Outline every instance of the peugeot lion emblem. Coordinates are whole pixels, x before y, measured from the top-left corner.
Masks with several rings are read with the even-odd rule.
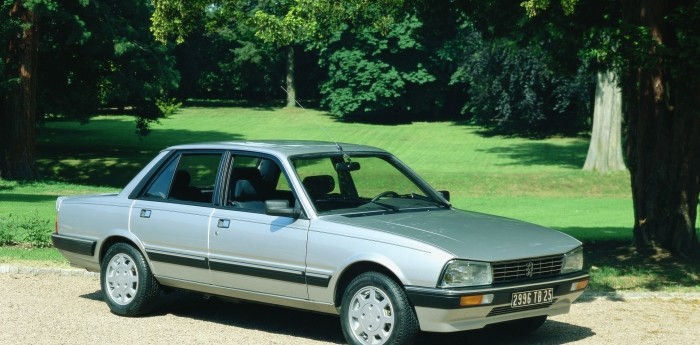
[[[528,262],[526,265],[526,271],[525,275],[528,277],[532,277],[533,275],[534,266],[533,262]]]

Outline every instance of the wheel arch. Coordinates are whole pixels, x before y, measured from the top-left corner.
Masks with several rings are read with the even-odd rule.
[[[394,272],[384,265],[373,261],[358,261],[348,266],[340,275],[335,286],[334,299],[333,301],[336,308],[339,308],[342,302],[343,293],[353,279],[363,273],[372,271],[384,274],[393,280],[403,288],[404,284]]]
[[[110,247],[117,243],[124,243],[132,246],[139,251],[146,259],[148,265],[151,270],[153,269],[149,260],[142,245],[140,245],[140,242],[135,239],[120,234],[117,234],[106,237],[102,242],[98,254],[98,264],[101,265],[103,261],[106,254]]]

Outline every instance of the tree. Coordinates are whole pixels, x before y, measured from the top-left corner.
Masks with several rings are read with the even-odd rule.
[[[87,120],[102,108],[119,109],[137,116],[137,129],[141,135],[147,132],[149,122],[163,116],[158,103],[170,99],[171,92],[178,86],[179,74],[174,68],[175,62],[170,48],[155,41],[148,29],[151,9],[148,0],[93,0],[84,4],[77,2],[65,1],[51,16],[44,16],[39,23],[43,32],[39,55],[39,60],[56,62],[51,64],[42,64],[39,68],[39,97],[37,107],[39,118],[45,116]]]
[[[261,2],[249,2],[233,0],[216,3],[208,1],[162,0],[153,1],[156,5],[152,20],[152,31],[159,40],[164,42],[174,36],[177,43],[183,43],[193,31],[199,21],[203,21],[210,17],[218,18],[216,30],[222,27],[237,25],[239,21],[255,28],[255,35],[264,42],[274,44],[285,49],[287,107],[296,107],[295,67],[294,45],[302,42],[314,32],[313,23],[301,20],[298,16],[289,15],[297,10],[293,6],[300,3],[295,1]]]
[[[344,1],[320,0],[247,1],[231,0],[216,2],[205,0],[154,0],[155,11],[152,17],[152,30],[156,38],[164,42],[174,37],[177,42],[182,43],[207,13],[218,12],[222,13],[233,21],[244,21],[255,28],[255,35],[264,42],[273,44],[285,50],[286,62],[285,77],[288,107],[294,107],[296,103],[295,67],[297,46],[313,44],[312,40],[316,40],[334,33],[348,23],[361,24],[369,23],[385,33],[387,28],[393,21],[395,11],[403,5],[403,0],[348,0]]]
[[[0,99],[0,120],[3,124],[0,131],[0,178],[5,179],[31,180],[37,178],[37,171],[35,160],[36,86],[37,81],[36,74],[38,63],[39,30],[37,24],[37,12],[44,3],[38,2],[28,2],[20,0],[2,2],[0,7],[2,19],[2,55],[2,88],[3,94]]]
[[[241,21],[231,22],[230,18],[220,13],[210,13],[206,21],[201,23],[188,37],[186,41],[176,47],[174,52],[177,62],[177,68],[183,77],[177,94],[179,99],[228,99],[243,100],[256,103],[270,101],[280,96],[283,91],[279,87],[284,82],[279,72],[284,69],[284,62],[278,49],[257,39],[252,28]]]
[[[484,3],[475,1],[467,4],[462,3],[463,11],[455,37],[447,42],[439,52],[446,64],[455,66],[449,82],[452,86],[460,88],[466,97],[462,97],[461,114],[474,124],[480,125],[496,133],[537,137],[552,135],[575,135],[587,126],[586,121],[590,112],[593,84],[590,75],[588,62],[578,55],[582,45],[575,22],[560,20],[554,26],[541,20],[528,21],[525,13],[519,8],[517,3],[505,2]]]
[[[366,120],[379,114],[384,114],[384,120],[397,121],[393,117],[406,115],[422,110],[421,104],[424,99],[419,92],[422,86],[435,80],[423,65],[427,60],[427,54],[418,34],[422,24],[415,15],[407,15],[404,19],[396,22],[385,35],[368,28],[354,31],[345,30],[330,40],[321,51],[321,64],[328,69],[328,79],[321,84],[322,104],[328,108],[332,114],[340,117]]]
[[[597,80],[593,116],[593,125],[589,148],[583,170],[590,171],[595,171],[603,173],[615,171],[623,171],[627,170],[622,153],[622,92],[619,87],[616,75],[612,70],[605,72],[598,72],[596,78]]]
[[[696,229],[698,198],[700,187],[700,31],[697,24],[700,19],[700,4],[696,1],[622,1],[624,20],[640,34],[641,47],[629,44],[624,53],[631,63],[625,70],[622,86],[627,132],[626,155],[630,163],[635,221],[634,228],[634,239],[637,247],[661,247],[686,256],[697,255],[699,248]]]
[[[625,154],[630,168],[634,215],[634,243],[639,248],[662,248],[682,256],[697,256],[700,248],[698,243],[696,225],[700,178],[700,30],[697,24],[700,19],[700,3],[696,1],[634,0],[620,0],[622,43],[618,54],[620,83],[623,93],[623,113],[626,133]],[[533,15],[549,6],[549,0],[529,0],[522,4]],[[562,0],[562,5],[570,14],[574,9],[573,5],[582,0]]]
[[[177,86],[177,75],[172,68],[174,62],[166,55],[166,48],[155,43],[148,32],[142,29],[150,9],[148,0],[117,1],[79,0],[69,1],[41,0],[8,0],[0,3],[0,116],[0,179],[32,180],[37,178],[35,143],[35,128],[44,115],[86,119],[97,111],[99,106],[133,107],[137,116],[137,129],[140,134],[147,132],[149,123],[163,114],[156,104],[159,98],[167,96],[167,92]]]

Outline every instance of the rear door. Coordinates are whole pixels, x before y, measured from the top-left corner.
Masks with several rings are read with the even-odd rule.
[[[204,283],[211,283],[207,260],[208,250],[208,233],[209,221],[217,196],[218,178],[223,152],[211,151],[189,151],[175,154],[168,160],[152,178],[133,205],[130,214],[130,229],[143,243],[155,275],[185,281]]]

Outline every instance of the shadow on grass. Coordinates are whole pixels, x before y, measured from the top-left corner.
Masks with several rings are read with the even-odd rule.
[[[217,141],[227,141],[243,139],[240,135],[215,131],[199,131],[159,129],[155,130],[148,136],[139,141],[133,133],[133,123],[126,121],[102,119],[99,128],[93,128],[77,126],[69,128],[45,128],[40,131],[40,139],[37,145],[38,158],[37,163],[42,178],[49,180],[80,184],[121,188],[129,181],[153,158],[163,149],[169,146],[187,143]],[[133,138],[124,138],[131,135]]]
[[[236,107],[260,110],[271,110],[278,109],[285,106],[284,101],[257,101],[259,102],[243,100],[214,100],[194,99],[184,101],[183,107],[217,108],[227,108]],[[305,104],[306,109],[308,108]]]
[[[480,151],[504,157],[514,162],[501,164],[506,166],[521,165],[534,166],[532,165],[559,166],[569,168],[581,168],[584,164],[588,148],[588,143],[584,141],[579,141],[564,145],[560,145],[544,142],[532,142],[480,150]]]
[[[584,248],[585,266],[590,272],[592,279],[591,290],[601,292],[614,292],[624,290],[662,291],[700,291],[700,261],[696,260],[680,258],[662,250],[645,250],[641,251],[632,246],[630,241],[608,240],[610,241],[584,241]]]
[[[56,196],[50,195],[21,194],[5,193],[0,193],[0,202],[22,202],[31,203],[52,201],[56,200]]]

